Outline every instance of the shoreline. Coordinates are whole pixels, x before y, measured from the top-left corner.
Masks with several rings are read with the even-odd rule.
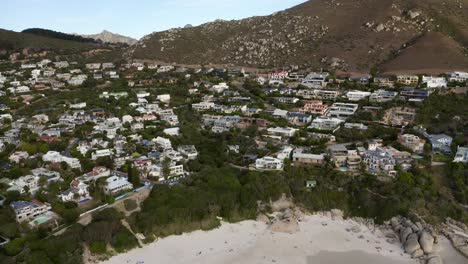
[[[273,232],[271,226],[264,222],[250,220],[237,223],[223,223],[219,228],[209,231],[196,231],[179,235],[175,235],[160,239],[141,248],[134,249],[128,252],[114,256],[107,260],[99,263],[109,264],[146,263],[172,263],[189,263],[193,264],[212,263],[320,263],[342,263],[333,261],[345,258],[349,264],[357,264],[366,261],[371,263],[377,259],[383,264],[389,263],[404,264],[419,263],[418,259],[411,259],[410,255],[405,254],[401,244],[392,242],[386,235],[385,231],[379,228],[371,229],[363,223],[352,219],[335,218],[329,214],[321,214],[305,215],[298,223],[298,232],[281,231]]]

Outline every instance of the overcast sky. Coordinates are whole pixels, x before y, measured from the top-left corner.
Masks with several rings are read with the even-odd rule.
[[[182,27],[188,24],[197,25],[217,19],[223,19],[227,20],[244,18],[259,15],[267,15],[296,5],[306,0],[125,0],[0,0],[0,5],[3,11],[0,17],[0,28],[18,31],[34,27],[44,28],[69,33],[92,34],[106,30],[128,36],[138,38],[155,31],[160,31],[176,27]]]

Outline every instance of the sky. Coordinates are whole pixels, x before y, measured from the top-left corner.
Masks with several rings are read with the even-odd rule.
[[[67,33],[94,34],[106,30],[138,39],[152,32],[165,30],[176,27],[182,27],[188,24],[197,25],[219,19],[231,20],[261,15],[266,15],[292,7],[306,0],[0,0],[0,5],[3,11],[0,17],[0,28],[16,31],[21,31],[28,28],[43,28]]]

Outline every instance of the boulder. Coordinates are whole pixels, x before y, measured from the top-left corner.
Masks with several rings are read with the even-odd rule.
[[[422,222],[417,222],[416,224],[419,229],[420,230],[424,230],[424,228],[422,224],[420,223]]]
[[[424,256],[424,254],[423,250],[419,249],[415,250],[411,256],[413,258],[419,258],[423,256]]]
[[[303,221],[304,219],[304,214],[300,209],[296,208],[294,210],[294,215],[298,221]]]
[[[274,222],[271,226],[271,230],[275,232],[279,232],[292,234],[298,232],[299,230],[299,226],[298,222],[294,219],[287,219],[283,220]]]
[[[418,233],[420,231],[419,227],[415,224],[413,224],[411,225],[411,229],[412,229],[414,233]]]
[[[419,242],[422,249],[426,254],[431,253],[433,252],[434,238],[429,232],[425,231],[423,231],[419,239]]]
[[[354,225],[351,229],[352,232],[355,233],[360,233],[361,232],[361,228],[357,225]]]
[[[405,252],[409,254],[413,254],[416,250],[420,249],[420,244],[419,246],[418,238],[417,234],[413,234],[409,235],[407,240],[405,244],[404,243]]]
[[[376,27],[376,31],[379,32],[384,30],[385,29],[385,25],[384,24],[380,24]]]
[[[343,212],[341,210],[337,209],[333,209],[329,212],[331,212],[331,216],[332,220],[343,220]]]
[[[390,221],[391,225],[394,230],[396,229],[396,227],[400,225],[400,221],[398,217],[392,217]]]
[[[257,217],[257,221],[258,221],[262,222],[266,224],[270,224],[270,220],[267,216],[263,214],[259,214]]]
[[[402,229],[400,231],[400,240],[403,245],[406,242],[409,235],[412,234],[412,229],[409,227],[403,228],[402,226]]]
[[[420,17],[420,12],[416,11],[412,11],[412,10],[408,12],[408,16],[409,15],[411,19],[414,19],[418,17],[419,15]]]
[[[428,257],[427,264],[443,264],[443,261],[440,256],[433,256],[429,258]]]

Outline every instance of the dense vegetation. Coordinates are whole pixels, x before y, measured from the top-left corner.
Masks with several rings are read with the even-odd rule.
[[[78,53],[91,50],[100,46],[92,43],[85,43],[66,40],[50,38],[31,34],[21,33],[0,29],[0,48],[9,51],[20,51],[25,48],[36,50],[43,50],[54,51],[59,54],[63,54]]]
[[[22,33],[34,34],[35,35],[46,37],[59,39],[86,43],[99,43],[99,42],[91,38],[86,38],[76,35],[68,34],[51,30],[38,28],[30,28],[22,31]]]

